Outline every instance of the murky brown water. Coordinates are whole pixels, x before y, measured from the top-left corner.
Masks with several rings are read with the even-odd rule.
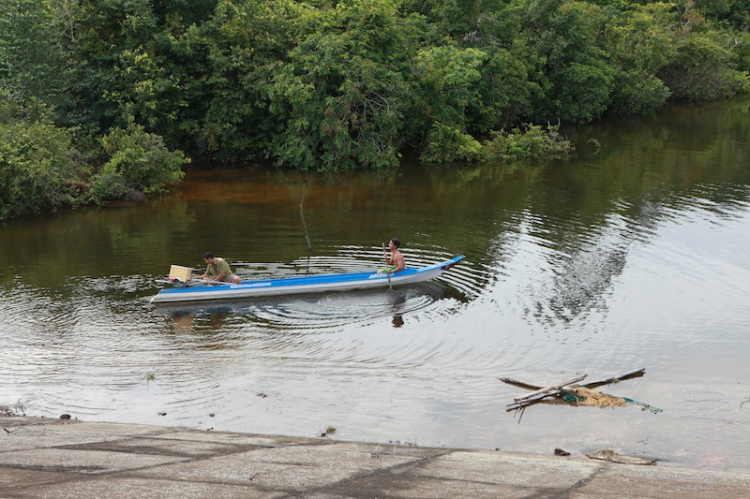
[[[717,468],[750,468],[750,114],[747,101],[697,108],[676,108],[650,120],[608,123],[570,132],[581,153],[575,161],[545,165],[422,167],[407,164],[397,172],[329,177],[250,170],[192,173],[178,193],[152,202],[59,214],[0,226],[0,404],[24,406],[27,415],[72,414],[79,419],[189,426],[194,428],[314,436],[331,424],[340,439],[512,450],[550,454],[557,446],[575,454],[604,448],[662,459],[665,463]],[[366,270],[380,265],[382,243],[400,236],[408,265],[418,266],[463,253],[468,259],[439,281],[391,291],[340,293],[159,309],[148,303],[172,263],[198,267],[207,249],[227,258],[243,278]],[[647,375],[601,389],[664,410],[656,415],[635,403],[625,408],[603,409],[541,404],[527,409],[522,418],[504,409],[522,391],[497,380],[504,376],[539,382],[556,381],[582,373],[598,378],[644,367]],[[299,212],[304,189],[304,214],[314,252],[310,257]]]

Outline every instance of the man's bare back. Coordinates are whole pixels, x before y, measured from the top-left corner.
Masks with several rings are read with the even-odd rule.
[[[394,273],[403,270],[405,267],[405,263],[404,258],[402,254],[399,250],[400,242],[398,239],[394,238],[389,241],[389,248],[391,252],[390,258],[387,259],[387,267],[383,271],[390,273]]]

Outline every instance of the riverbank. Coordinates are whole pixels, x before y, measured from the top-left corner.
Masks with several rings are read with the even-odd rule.
[[[561,498],[632,497],[661,499],[728,498],[750,497],[750,472],[689,469],[659,465],[641,466],[558,456],[544,456],[486,450],[469,450],[347,442],[331,440],[195,430],[178,428],[22,417],[0,417],[0,496],[5,498],[68,497],[210,498],[225,497],[305,497],[328,498],[360,497],[395,498],[432,497],[550,497]]]

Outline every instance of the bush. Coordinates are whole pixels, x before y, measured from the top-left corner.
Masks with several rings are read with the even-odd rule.
[[[22,108],[13,103],[6,95],[0,95],[0,221],[29,213],[36,213],[42,210],[76,203],[77,164],[75,151],[71,145],[71,139],[68,133],[50,123],[44,106],[37,103],[28,108]]]
[[[472,137],[455,128],[438,123],[434,123],[428,138],[427,145],[421,154],[420,161],[427,163],[443,163],[459,161],[464,161],[469,162],[477,160],[481,157],[482,148],[481,144]]]
[[[517,128],[508,133],[504,131],[492,131],[492,139],[484,143],[482,152],[484,161],[492,161],[501,160],[508,161],[535,158],[567,158],[575,149],[571,142],[558,134],[559,126],[548,126],[547,131],[543,131],[541,126],[535,125],[527,125],[525,132]]]
[[[134,124],[132,120],[126,129],[117,128],[102,138],[102,144],[105,154],[109,159],[96,174],[91,177],[90,199],[99,204],[107,200],[126,199],[140,194],[149,194],[163,192],[169,185],[179,182],[185,174],[180,168],[190,161],[181,151],[168,151],[160,136],[146,132],[142,126]]]

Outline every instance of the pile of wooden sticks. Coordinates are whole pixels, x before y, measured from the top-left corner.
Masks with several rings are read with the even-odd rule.
[[[587,388],[593,388],[624,380],[643,376],[645,373],[645,369],[637,369],[618,376],[614,376],[601,380],[585,383],[578,383],[585,379],[587,375],[581,375],[546,386],[533,383],[529,383],[509,378],[498,378],[502,381],[512,385],[534,390],[534,391],[515,398],[513,402],[507,405],[507,411],[518,410],[547,398],[560,396],[566,391],[568,387],[575,384]]]

